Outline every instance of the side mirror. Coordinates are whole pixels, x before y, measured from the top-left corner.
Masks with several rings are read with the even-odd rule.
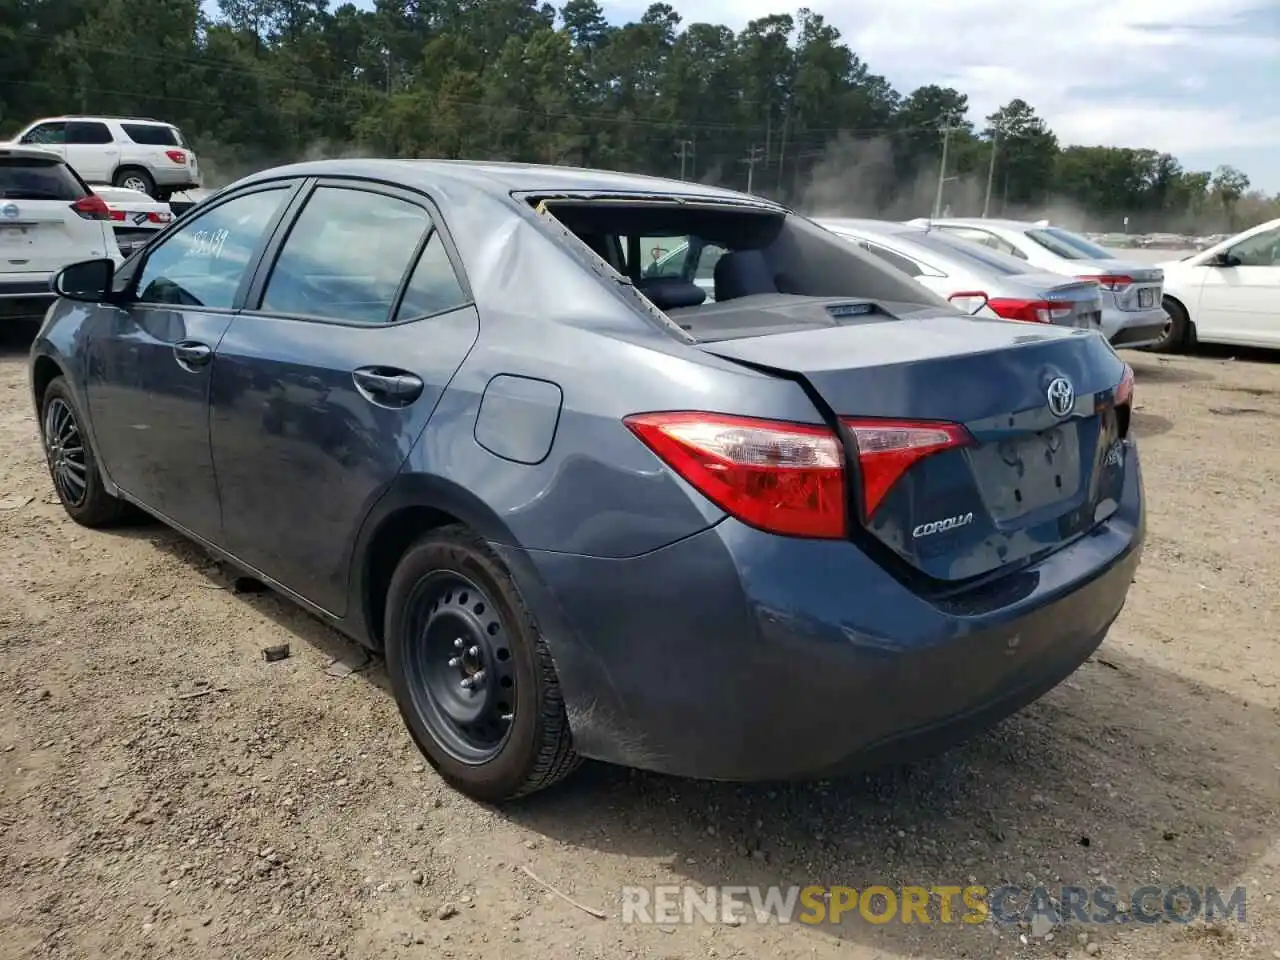
[[[106,300],[111,292],[115,271],[115,264],[113,260],[104,258],[78,262],[63,268],[54,278],[53,289],[59,296],[73,300],[91,303],[100,303]]]
[[[1209,266],[1225,268],[1232,268],[1241,265],[1241,260],[1233,255],[1230,251],[1221,251],[1210,258],[1205,264]]]
[[[950,303],[958,309],[970,316],[974,316],[986,306],[989,301],[989,296],[984,292],[976,291],[954,293],[947,298]]]

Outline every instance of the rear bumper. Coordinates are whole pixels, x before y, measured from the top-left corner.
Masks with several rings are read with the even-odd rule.
[[[678,775],[727,780],[787,779],[840,773],[910,756],[968,737],[1041,696],[1076,669],[1102,641],[1125,601],[1142,549],[1145,526],[1137,449],[1130,444],[1125,494],[1118,511],[1091,533],[1033,566],[958,601],[928,601],[902,586],[848,542],[793,540],[764,534],[731,520],[653,553],[623,561],[497,548],[505,555],[552,646],[577,747],[585,756]]]
[[[1139,311],[1125,311],[1114,307],[1104,308],[1102,319],[1102,328],[1112,345],[1118,347],[1134,347],[1147,346],[1155,343],[1161,339],[1168,319],[1162,307],[1158,306],[1151,309]]]
[[[193,174],[187,167],[175,165],[171,167],[157,166],[150,171],[157,186],[176,191],[199,188],[202,178],[200,174]]]

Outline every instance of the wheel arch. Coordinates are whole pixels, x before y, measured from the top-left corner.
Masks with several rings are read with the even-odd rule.
[[[65,376],[66,372],[58,361],[46,354],[40,354],[33,360],[31,375],[31,386],[35,408],[38,414],[43,412],[44,397],[50,383],[59,376]]]
[[[412,544],[431,531],[459,523],[490,542],[509,543],[514,541],[509,530],[496,513],[468,490],[444,478],[415,474],[400,476],[371,512],[359,535],[353,557],[349,609],[359,612],[363,635],[372,649],[381,650],[384,644],[385,602],[392,575],[400,560]]]

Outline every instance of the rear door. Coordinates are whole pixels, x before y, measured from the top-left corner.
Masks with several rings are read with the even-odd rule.
[[[100,121],[69,121],[66,126],[65,155],[68,162],[84,180],[90,183],[109,183],[119,157],[119,148],[113,141],[113,137],[107,125]]]
[[[7,151],[0,145],[0,275],[27,274],[47,275],[74,261],[109,256],[105,221],[91,219],[76,212],[72,205],[89,195],[89,190],[59,157],[51,154],[48,158],[33,155],[31,150]]]
[[[350,554],[361,523],[398,473],[447,384],[478,336],[478,318],[455,253],[433,205],[419,194],[379,186],[321,181],[310,195],[268,267],[265,263],[248,298],[253,307],[236,316],[218,347],[213,376],[211,440],[229,549],[245,562],[321,608],[339,616],[345,612]]]
[[[130,495],[185,529],[218,544],[221,526],[209,441],[209,393],[214,353],[244,295],[254,265],[300,184],[294,180],[257,187],[222,199],[160,240],[121,281],[135,292],[127,307],[99,306],[87,351],[87,396],[98,447],[113,480]]]

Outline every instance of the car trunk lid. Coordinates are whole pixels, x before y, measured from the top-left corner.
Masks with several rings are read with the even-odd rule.
[[[943,315],[920,315],[901,320],[874,304],[859,314],[850,303],[840,320],[813,326],[704,342],[702,349],[726,359],[801,380],[850,431],[845,444],[862,444],[862,429],[880,424],[949,424],[963,426],[964,443],[947,445],[913,463],[870,510],[862,500],[853,505],[865,531],[899,561],[937,581],[960,581],[978,577],[1060,547],[1108,516],[1118,502],[1126,462],[1121,439],[1127,423],[1116,415],[1114,396],[1127,368],[1099,335],[1088,331]],[[807,310],[791,306],[792,317],[830,312],[840,304],[810,300]]]
[[[1084,260],[1072,261],[1072,268],[1077,276],[1097,282],[1103,290],[1114,296],[1116,305],[1120,310],[1133,311],[1156,309],[1161,305],[1164,274],[1160,266],[1116,259],[1101,260]]]

